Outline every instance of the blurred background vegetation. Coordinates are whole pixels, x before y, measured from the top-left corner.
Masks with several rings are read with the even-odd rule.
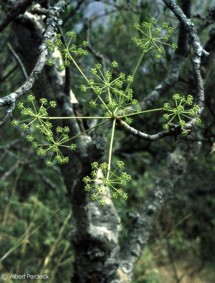
[[[8,121],[0,130],[0,213],[0,272],[23,274],[28,273],[33,274],[48,273],[51,282],[69,282],[72,273],[73,253],[71,249],[72,227],[67,223],[72,218],[69,199],[58,167],[47,168],[42,160],[38,158],[25,140],[23,131],[13,128]],[[133,283],[215,283],[215,154],[211,154],[211,148],[215,141],[214,82],[214,62],[210,62],[210,66],[206,65],[205,73],[206,105],[211,105],[205,109],[199,131],[199,142],[200,150],[185,176],[175,189],[175,197],[158,212],[154,219],[154,229],[150,241],[136,265]],[[135,48],[130,40],[133,34],[133,23],[156,17],[160,22],[164,19],[174,27],[177,35],[178,24],[176,20],[159,1],[143,1],[139,0],[123,1],[90,1],[74,1],[62,17],[64,31],[76,30],[80,41],[88,39],[92,48],[91,55],[79,61],[86,73],[102,56],[109,61],[117,60],[120,70],[129,76],[140,52]],[[142,141],[119,131],[118,136],[119,140],[115,145],[115,155],[127,163],[127,171],[134,177],[127,190],[129,197],[127,202],[116,201],[116,205],[123,222],[126,223],[127,213],[134,211],[141,207],[147,192],[151,189],[155,176],[163,177],[161,167],[165,168],[165,159],[177,146],[178,141],[168,138],[155,142]],[[156,62],[150,54],[146,56],[133,85],[135,96],[140,100],[145,96],[163,79],[173,54],[167,48],[165,58]],[[13,43],[10,37],[10,27],[7,27],[0,40],[0,93],[4,94],[13,91],[23,80],[23,75],[16,60],[11,53],[8,43]],[[176,92],[186,95],[192,93],[194,82],[190,71],[191,65],[188,58],[177,85],[165,98],[170,97]],[[159,113],[138,118],[133,123],[138,129],[144,126],[145,132],[156,132],[162,124]],[[75,94],[79,97],[84,112],[88,113],[87,100],[80,91],[82,79],[76,69],[71,68],[72,80],[71,85]],[[201,1],[195,0],[192,7],[193,19],[197,26],[201,24],[201,18],[194,15],[204,15],[213,1]],[[212,25],[200,34],[202,42],[206,44],[209,32],[215,27]],[[127,232],[123,227],[122,239]],[[0,14],[2,14],[5,7],[1,7]],[[164,104],[161,98],[159,105]],[[79,2],[84,2],[77,8]]]

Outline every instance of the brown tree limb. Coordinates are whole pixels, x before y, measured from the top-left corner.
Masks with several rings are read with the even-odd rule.
[[[119,125],[129,133],[131,133],[130,134],[142,139],[151,141],[155,141],[168,136],[176,136],[180,134],[181,134],[182,130],[179,126],[172,125],[172,127],[170,130],[166,131],[161,131],[151,135],[140,131],[141,130],[136,129],[133,127],[132,127],[124,121],[120,119],[118,119],[118,125]]]

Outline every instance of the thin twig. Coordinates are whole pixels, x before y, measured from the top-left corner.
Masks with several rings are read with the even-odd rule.
[[[24,66],[20,58],[13,48],[10,43],[7,43],[7,45],[10,51],[18,63],[23,73],[26,80],[28,79],[28,75]]]

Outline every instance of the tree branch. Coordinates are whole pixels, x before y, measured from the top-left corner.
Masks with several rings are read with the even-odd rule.
[[[43,41],[41,45],[40,46],[40,53],[34,68],[33,69],[28,78],[24,83],[22,86],[20,86],[17,90],[6,96],[0,99],[0,108],[5,107],[6,105],[7,109],[3,117],[0,122],[0,126],[5,123],[7,119],[11,116],[13,109],[14,111],[16,100],[28,92],[33,86],[36,80],[42,71],[45,65],[48,53],[45,42],[52,37],[55,31],[57,24],[58,24],[56,14],[58,17],[60,11],[64,8],[64,1],[62,1],[52,8],[49,11],[46,21],[47,26],[43,36]]]
[[[207,28],[207,27],[215,22],[215,6],[214,6],[208,10],[208,14],[207,15],[203,20],[198,28],[199,33],[201,31],[202,31]]]
[[[28,75],[24,66],[21,60],[18,55],[13,48],[10,43],[7,43],[9,49],[12,54],[18,63],[21,69],[26,80],[28,79]]]
[[[185,124],[182,130],[180,127],[174,126],[170,131],[162,131],[152,135],[147,134],[140,131],[130,126],[125,122],[121,120],[118,121],[118,124],[124,128],[128,132],[143,139],[152,141],[157,140],[166,136],[174,135],[178,135],[182,133],[183,129],[188,130],[192,129],[195,124],[197,119],[200,117],[202,112],[204,108],[204,103],[205,97],[204,90],[203,81],[201,73],[201,59],[203,55],[209,55],[203,48],[200,42],[194,25],[191,21],[177,4],[174,0],[163,0],[166,5],[170,8],[179,20],[181,24],[181,27],[179,35],[179,42],[184,47],[176,51],[172,64],[165,80],[152,91],[144,100],[140,105],[142,110],[143,109],[150,106],[160,95],[162,93],[172,86],[177,82],[181,66],[186,54],[186,36],[184,42],[182,35],[189,35],[190,43],[193,48],[193,55],[192,60],[193,68],[196,84],[196,103],[199,107],[198,113],[195,117]],[[186,12],[189,16],[190,10],[189,2],[186,6],[183,1],[183,6],[186,10]]]
[[[167,157],[165,169],[161,170],[160,177],[156,178],[154,187],[148,196],[143,206],[143,210],[139,213],[134,213],[127,215],[130,219],[130,225],[128,233],[128,237],[125,239],[124,244],[121,249],[121,254],[120,267],[122,271],[126,274],[129,280],[131,280],[133,273],[133,266],[137,259],[140,255],[143,248],[147,243],[149,239],[152,230],[153,220],[154,214],[159,211],[159,210],[167,200],[177,196],[176,192],[173,191],[179,181],[182,180],[187,171],[189,165],[195,157],[198,150],[199,150],[198,143],[192,144],[194,142],[180,141],[178,145],[174,151]],[[163,165],[160,166],[163,168]]]
[[[173,57],[172,62],[168,69],[168,72],[165,78],[160,84],[156,86],[154,90],[146,96],[140,104],[142,110],[151,107],[156,100],[163,94],[167,92],[177,83],[181,69],[184,64],[187,55],[188,33],[186,29],[185,29],[183,25],[180,25],[179,29],[178,38],[178,43],[177,41],[178,48],[177,48]],[[185,14],[189,17],[190,17],[190,9],[191,3],[190,1],[186,1],[182,0],[182,8]]]
[[[190,43],[193,49],[193,55],[192,59],[193,69],[195,77],[196,83],[196,97],[198,106],[199,106],[198,116],[199,118],[204,108],[204,98],[205,100],[203,81],[200,68],[201,66],[201,60],[202,56],[207,56],[208,52],[204,50],[201,44],[194,25],[191,20],[187,17],[181,9],[176,3],[175,0],[163,0],[163,1],[166,5],[175,15],[187,31],[189,35],[190,41]],[[189,123],[187,123],[185,127],[186,129],[191,128],[194,126],[196,119],[197,118],[193,118]]]
[[[133,273],[133,267],[136,260],[140,255],[142,248],[148,241],[152,227],[153,214],[160,209],[164,202],[170,198],[177,182],[181,180],[186,172],[186,169],[190,160],[196,155],[195,146],[193,148],[193,142],[190,146],[186,140],[186,144],[183,140],[173,153],[168,156],[167,163],[163,178],[157,178],[156,181],[155,188],[149,196],[145,203],[144,207],[141,213],[134,214],[130,214],[131,223],[127,238],[124,245],[121,249],[121,257],[119,269],[126,275],[128,282],[131,280]],[[198,115],[200,116],[204,108],[204,92],[203,83],[200,70],[202,55],[208,54],[203,49],[200,43],[197,35],[194,26],[179,7],[176,5],[175,1],[167,0],[163,1],[171,8],[181,22],[181,32],[189,34],[194,52],[193,59],[193,67],[197,86],[196,90],[197,102],[200,108]],[[161,132],[154,135],[148,135],[137,130],[131,127],[121,120],[120,124],[131,133],[144,139],[155,140],[167,135],[167,132]],[[159,90],[163,91],[166,81],[158,88],[158,92],[154,92],[155,96],[159,97]],[[194,125],[195,119],[188,123],[184,127],[188,128]],[[175,72],[177,77],[179,73],[178,64],[176,64]],[[184,48],[180,51],[185,54],[186,48]],[[171,77],[171,73],[169,72],[166,79]],[[183,40],[181,36],[179,36],[179,40]]]
[[[120,125],[123,128],[129,133],[137,137],[144,139],[144,140],[155,141],[167,136],[176,136],[180,134],[181,134],[182,130],[179,126],[172,125],[172,127],[170,130],[166,131],[161,131],[155,134],[149,135],[151,134],[144,133],[139,130],[134,128],[129,125],[124,121],[120,119],[117,120],[119,126]]]
[[[28,7],[32,4],[33,0],[24,0],[20,1],[13,7],[8,12],[5,16],[0,22],[0,32],[2,32],[12,20],[20,14],[24,13]]]

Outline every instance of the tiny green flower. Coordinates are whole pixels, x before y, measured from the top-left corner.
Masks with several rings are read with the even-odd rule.
[[[83,179],[83,182],[87,184],[87,182],[88,184],[91,180],[89,176],[85,176]]]
[[[116,161],[116,164],[118,168],[123,169],[124,167],[124,162],[122,161]]]
[[[55,65],[54,64],[54,60],[52,58],[48,58],[46,61],[46,65],[51,66]]]
[[[96,178],[97,176],[97,170],[93,170],[91,173],[92,178]]]
[[[128,83],[132,83],[134,79],[133,76],[129,75],[128,77],[127,75],[127,81]]]
[[[82,44],[83,47],[87,47],[89,45],[87,41],[83,41]]]
[[[81,85],[80,88],[82,92],[86,92],[87,91],[87,87],[85,85]]]
[[[101,199],[100,201],[99,199],[99,203],[101,206],[105,206],[106,204],[106,203],[105,199]]]
[[[37,154],[40,156],[45,156],[46,155],[46,151],[41,147],[40,146],[37,150]]]
[[[180,100],[181,98],[179,94],[177,93],[178,94],[174,94],[173,97],[174,100]]]
[[[95,108],[97,107],[97,105],[96,101],[90,100],[89,103],[90,107]]]
[[[37,142],[33,142],[32,145],[33,148],[36,149],[37,149],[39,145],[38,144]]]
[[[92,170],[93,169],[98,169],[98,162],[95,162],[91,163]]]
[[[76,39],[76,33],[71,31],[67,31],[69,32],[66,32],[66,36],[73,38],[71,39]]]
[[[17,125],[18,127],[19,122],[18,121],[14,119],[11,123],[12,125],[16,127]]]
[[[114,60],[111,64],[111,65],[113,68],[117,68],[118,67],[118,63],[115,61]]]
[[[56,132],[58,133],[62,133],[63,132],[63,128],[59,126],[56,128]]]
[[[126,123],[128,124],[132,124],[133,120],[133,119],[129,117],[125,117]]]
[[[98,199],[98,195],[94,193],[92,195],[91,193],[91,198],[93,201],[97,201]]]
[[[60,72],[65,70],[65,65],[63,64],[58,66],[58,71],[60,71]]]
[[[166,110],[167,110],[171,109],[170,104],[171,103],[164,103],[163,109]]]
[[[168,120],[170,116],[169,114],[163,114],[163,118],[166,120]]]
[[[32,102],[36,101],[35,100],[35,96],[31,95],[28,95],[27,97],[27,101]]]
[[[102,65],[100,64],[96,64],[95,67],[97,70],[101,70],[102,69]]]
[[[96,68],[92,68],[90,72],[92,75],[96,75],[98,71]]]
[[[29,128],[28,124],[25,123],[21,125],[21,128],[26,131],[30,130],[29,129]]]
[[[193,96],[189,95],[188,95],[186,100],[186,104],[189,106],[191,106],[193,103]]]
[[[49,101],[45,98],[41,98],[40,101],[43,105],[46,105],[48,102]]]
[[[117,199],[118,198],[118,194],[115,192],[113,192],[112,195],[113,199]]]
[[[190,132],[190,130],[183,130],[182,133],[183,136],[187,136]]]
[[[179,125],[183,128],[185,126],[186,122],[184,120],[180,120],[179,123]]]
[[[27,135],[26,137],[27,141],[32,142],[34,141],[34,137],[31,135]]]
[[[63,131],[65,133],[69,133],[70,131],[69,127],[68,126],[64,126]]]
[[[84,188],[86,192],[87,191],[88,192],[92,190],[92,186],[90,184],[86,184]]]
[[[47,40],[46,42],[46,46],[47,48],[50,52],[54,52],[55,46],[51,40]]]
[[[100,165],[102,170],[106,170],[108,168],[108,164],[106,162],[102,162],[104,163],[100,163],[102,164]]]
[[[167,124],[163,124],[163,128],[164,130],[168,130],[169,129],[169,125]]]
[[[21,102],[19,102],[18,105],[17,105],[19,110],[22,110],[24,108],[24,104]]]
[[[51,101],[49,102],[50,106],[50,107],[55,108],[56,106],[56,101]]]
[[[51,167],[52,166],[52,162],[50,160],[46,160],[45,162],[48,167]]]
[[[70,145],[70,149],[74,151],[75,150],[77,149],[76,143],[75,145],[74,143]]]

